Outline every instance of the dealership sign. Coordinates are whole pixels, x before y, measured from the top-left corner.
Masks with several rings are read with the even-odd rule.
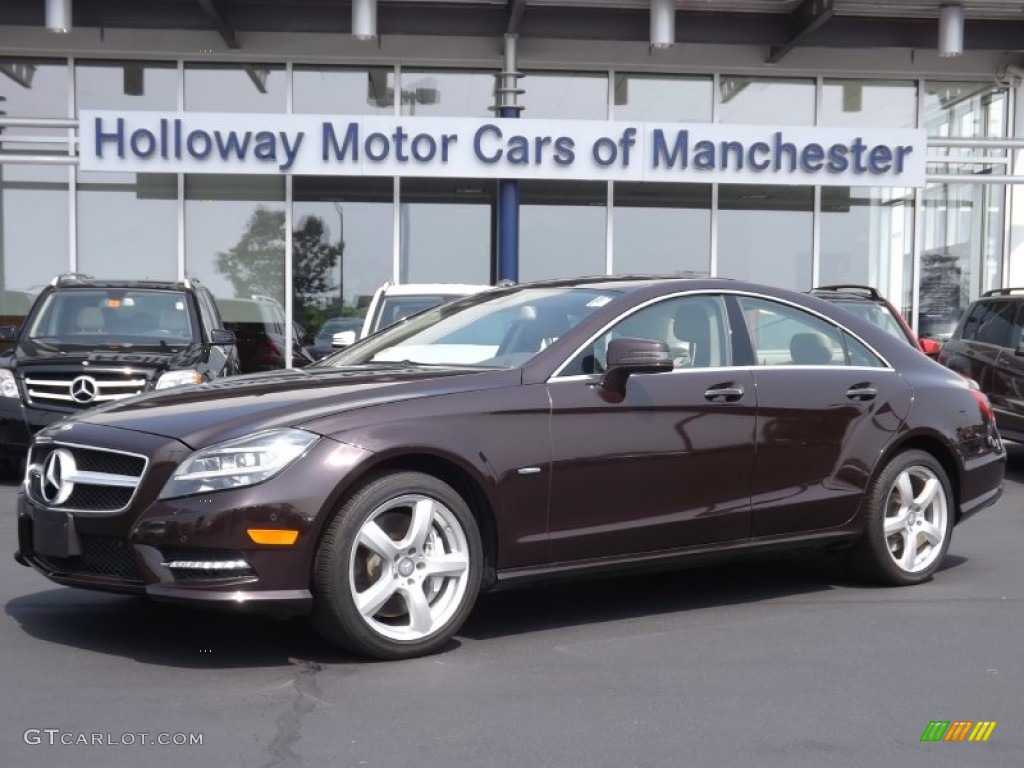
[[[628,122],[615,121],[197,113],[82,111],[80,118],[80,168],[86,171],[166,173],[271,174],[736,183],[924,187],[926,134],[916,130]]]

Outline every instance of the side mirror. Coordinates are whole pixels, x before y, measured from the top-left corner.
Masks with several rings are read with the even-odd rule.
[[[633,374],[666,372],[673,370],[673,360],[667,344],[662,341],[633,338],[620,338],[609,341],[607,352],[606,370],[598,383],[601,388],[618,393],[624,393],[627,378]]]
[[[236,341],[235,333],[233,331],[224,329],[212,329],[210,334],[211,344],[218,345],[234,345]]]
[[[17,336],[17,326],[11,325],[0,326],[0,342],[11,342],[16,340]]]
[[[1017,346],[1015,354],[1018,356],[1024,356],[1024,339]]]
[[[332,348],[338,349],[348,347],[355,343],[356,339],[356,332],[351,330],[343,331],[333,334],[331,344]]]
[[[935,339],[925,338],[921,338],[919,341],[921,348],[925,355],[933,359],[937,360],[943,345]]]

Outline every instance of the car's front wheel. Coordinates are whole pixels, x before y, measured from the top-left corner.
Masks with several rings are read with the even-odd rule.
[[[482,573],[482,546],[478,526],[465,500],[451,487],[433,476],[414,472],[396,472],[376,478],[351,496],[327,527],[317,552],[313,576],[314,598],[313,624],[330,642],[376,658],[397,659],[429,654],[446,645],[470,613],[478,592]]]
[[[939,567],[949,547],[954,519],[954,504],[949,480],[943,466],[930,454],[917,450],[910,450],[897,455],[886,465],[873,484],[868,495],[865,534],[852,553],[855,563],[873,580],[892,585],[906,585],[920,583],[930,578]]]

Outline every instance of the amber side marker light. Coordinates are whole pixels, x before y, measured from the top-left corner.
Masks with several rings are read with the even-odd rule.
[[[296,530],[280,529],[247,529],[247,532],[252,541],[258,544],[279,545],[290,545],[294,544],[298,537],[299,532]]]

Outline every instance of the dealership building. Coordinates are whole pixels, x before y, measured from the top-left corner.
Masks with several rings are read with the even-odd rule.
[[[848,283],[878,287],[924,335],[947,335],[968,302],[989,289],[1024,285],[1024,6],[1019,0],[457,0],[290,0],[5,0],[0,9],[0,313],[10,322],[24,315],[33,295],[57,274],[76,271],[102,278],[170,280],[197,277],[218,296],[275,301],[309,330],[334,315],[352,314],[382,281],[486,283],[608,273],[707,275],[748,279],[803,291],[818,285]]]

